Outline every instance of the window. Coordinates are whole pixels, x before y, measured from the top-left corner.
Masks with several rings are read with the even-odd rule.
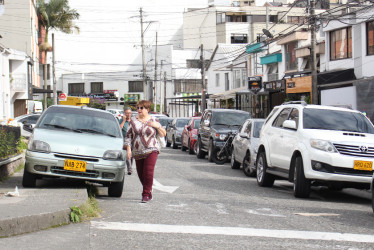
[[[225,23],[226,19],[226,17],[225,13],[217,13],[216,18],[216,22],[217,24],[224,23]]]
[[[129,91],[127,92],[143,92],[143,82],[141,81],[129,81]]]
[[[4,5],[5,4],[5,0],[0,0],[0,5]]]
[[[248,134],[250,136],[251,135],[252,127],[252,122],[248,122],[250,123],[247,125],[245,130],[244,133]]]
[[[242,85],[243,87],[247,85],[247,70],[246,69],[242,69]]]
[[[333,31],[330,32],[330,60],[335,60],[347,58],[352,58],[352,27],[348,27],[346,28],[345,28]]]
[[[187,68],[201,68],[201,61],[198,59],[188,59],[186,60]]]
[[[293,70],[297,69],[297,60],[295,50],[297,47],[297,42],[293,42],[285,45],[286,59],[286,71],[289,70]]]
[[[247,16],[245,15],[229,15],[231,16],[226,16],[226,21],[229,22],[247,22]]]
[[[103,82],[91,82],[91,93],[96,94],[104,93],[103,92]]]
[[[305,19],[305,17],[299,16],[288,16],[287,19],[287,23],[298,24],[303,24]]]
[[[233,71],[234,79],[234,86],[232,87],[236,88],[239,88],[240,86],[241,79],[240,78],[240,70],[235,70]]]
[[[289,113],[291,109],[289,108],[285,108],[285,109],[281,111],[277,118],[275,120],[273,124],[273,126],[277,127],[281,127],[280,128],[283,126],[283,122],[286,120],[287,120]]]
[[[266,15],[255,15],[253,16],[252,17],[252,21],[253,23],[258,22],[266,22]]]
[[[295,108],[295,110],[294,108],[290,114],[289,120],[292,120],[296,122],[296,129],[298,126],[299,117],[299,113],[298,109]]]
[[[231,44],[238,44],[247,43],[247,34],[231,34]]]
[[[85,90],[84,92],[84,83],[69,83],[68,86],[68,91],[69,95],[80,95],[84,94]]]
[[[264,123],[263,121],[257,121],[259,122],[254,122],[253,135],[254,138],[259,138],[260,136],[261,129]]]
[[[367,22],[367,55],[374,55],[374,19],[373,21]]]
[[[219,87],[220,85],[220,74],[218,73],[216,73],[216,87]]]

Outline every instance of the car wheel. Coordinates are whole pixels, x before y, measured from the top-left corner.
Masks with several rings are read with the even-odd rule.
[[[175,138],[173,135],[172,140],[172,147],[173,149],[177,149],[178,147],[175,142]]]
[[[170,147],[171,145],[171,144],[168,140],[166,136],[166,147]]]
[[[30,173],[25,169],[27,168],[24,168],[24,172],[22,181],[22,185],[23,187],[34,188],[36,186],[36,182],[37,176],[34,174]]]
[[[265,171],[267,171],[267,163],[266,159],[265,152],[261,152],[258,157],[256,164],[256,168],[257,180],[258,185],[264,187],[272,187],[274,183],[274,176],[273,176]]]
[[[201,144],[201,140],[199,137],[196,143],[197,144],[196,153],[197,158],[201,159],[205,158],[205,153],[206,152],[202,151]]]
[[[239,162],[235,160],[234,149],[232,148],[231,160],[230,164],[232,169],[238,169],[240,168],[240,164]]]
[[[293,186],[294,196],[300,198],[308,198],[310,194],[311,184],[309,180],[305,178],[304,172],[303,165],[302,157],[298,156],[295,160],[294,177],[294,184]]]
[[[219,165],[222,165],[227,162],[227,161],[229,157],[229,155],[224,152],[220,154],[222,155],[219,155],[219,152],[222,150],[218,147],[215,147],[212,152],[212,158],[215,163]]]
[[[255,177],[256,175],[256,171],[255,169],[251,167],[251,163],[250,154],[249,151],[244,158],[243,161],[243,171],[246,176],[251,177]]]
[[[124,176],[121,182],[114,182],[109,184],[108,189],[108,196],[111,197],[121,197],[123,192],[124,180]]]
[[[189,138],[188,143],[188,153],[191,154],[197,153],[196,152],[195,153],[193,148],[191,148],[191,142]],[[196,141],[194,146],[195,148],[196,143]]]
[[[214,141],[210,140],[208,146],[208,160],[209,162],[213,162],[213,156],[212,158],[213,148],[213,142]]]

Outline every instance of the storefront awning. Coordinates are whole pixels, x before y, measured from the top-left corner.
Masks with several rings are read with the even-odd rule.
[[[233,89],[223,92],[215,94],[211,94],[209,97],[210,100],[222,100],[228,99],[235,98],[237,92],[239,92],[248,89],[247,85],[242,87]]]

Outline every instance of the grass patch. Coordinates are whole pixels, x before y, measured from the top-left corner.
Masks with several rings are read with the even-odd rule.
[[[71,207],[70,218],[70,219],[73,223],[77,223],[90,220],[92,218],[96,218],[100,216],[101,209],[98,207],[98,203],[96,199],[94,197],[90,197],[85,203],[78,207],[76,206]]]

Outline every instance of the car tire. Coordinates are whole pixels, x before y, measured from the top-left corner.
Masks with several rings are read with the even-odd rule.
[[[34,188],[36,187],[36,183],[37,177],[35,174],[29,173],[24,167],[24,172],[22,182],[22,186],[28,188]]]
[[[294,196],[298,198],[308,198],[310,194],[311,186],[311,184],[309,180],[305,178],[302,157],[298,156],[295,160],[294,177],[294,184],[293,186]]]
[[[121,182],[114,182],[109,184],[108,189],[108,196],[111,197],[116,197],[118,198],[122,196],[124,183],[124,176]]]
[[[274,176],[268,173],[267,172],[267,164],[265,152],[260,152],[256,162],[256,166],[257,182],[259,186],[264,187],[272,187],[274,183]]]
[[[230,164],[232,169],[238,169],[240,168],[240,164],[239,162],[235,160],[234,149],[235,148],[232,148],[231,159]]]
[[[209,140],[208,149],[208,160],[209,162],[213,162],[213,152],[214,148],[213,147],[213,143],[212,139]]]
[[[248,151],[247,153],[243,160],[243,164],[242,165],[244,174],[249,177],[255,177],[256,175],[256,171],[255,169],[251,167],[251,161],[250,163],[251,157],[250,159],[250,154]]]
[[[219,158],[218,155],[221,149],[219,147],[215,147],[213,150],[212,154],[212,158],[214,162],[218,165],[222,165],[227,162],[227,161],[229,157],[225,152],[225,154],[220,156]]]
[[[197,141],[196,144],[197,142],[196,154],[197,158],[202,159],[206,158],[205,157],[205,153],[206,154],[203,150],[202,152],[201,144],[201,140],[199,137]]]
[[[178,147],[175,142],[175,138],[176,137],[172,136],[172,147],[173,149],[177,149]]]
[[[189,138],[188,143],[188,153],[191,154],[191,155],[195,153],[193,148],[191,148],[191,142]],[[195,143],[196,145],[196,142]]]

